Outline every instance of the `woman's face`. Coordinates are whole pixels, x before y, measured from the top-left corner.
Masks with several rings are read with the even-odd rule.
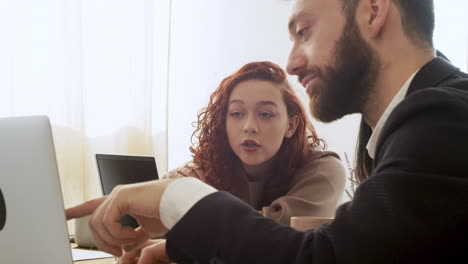
[[[245,165],[251,166],[260,165],[271,159],[278,151],[285,137],[289,138],[294,134],[297,124],[296,118],[289,118],[287,114],[287,110],[278,84],[260,80],[248,80],[241,82],[234,87],[229,99],[226,120],[226,127],[228,140],[231,148],[241,161]]]

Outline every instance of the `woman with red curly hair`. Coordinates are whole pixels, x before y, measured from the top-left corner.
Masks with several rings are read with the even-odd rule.
[[[198,116],[197,128],[193,134],[199,141],[189,149],[193,154],[193,161],[164,175],[169,178],[188,176],[196,177],[216,188],[231,193],[255,208],[266,217],[273,219],[282,224],[289,225],[291,216],[333,216],[344,190],[345,182],[345,171],[336,153],[322,150],[326,143],[318,137],[304,110],[302,105],[287,81],[285,72],[277,65],[270,62],[253,62],[246,65],[236,72],[223,80],[211,97],[208,105]],[[162,240],[151,240],[143,244],[140,249],[125,253],[120,259],[120,263],[135,263],[143,247],[156,248]]]
[[[319,139],[300,102],[287,80],[285,71],[277,65],[270,62],[253,62],[246,65],[230,76],[224,79],[211,97],[207,107],[203,108],[198,117],[197,127],[192,136],[199,140],[190,149],[193,154],[193,162],[169,173],[167,177],[194,176],[220,190],[226,191],[238,197],[258,210],[265,216],[283,224],[289,225],[291,216],[333,216],[344,190],[345,182],[345,172],[337,154],[329,151],[323,151],[326,142]]]

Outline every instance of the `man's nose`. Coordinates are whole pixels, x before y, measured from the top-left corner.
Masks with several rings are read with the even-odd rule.
[[[307,66],[307,62],[306,58],[300,50],[293,48],[289,56],[288,60],[288,64],[286,69],[289,75],[297,75]]]

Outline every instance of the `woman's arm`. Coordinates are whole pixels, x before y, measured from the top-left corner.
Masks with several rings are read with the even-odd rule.
[[[291,216],[334,216],[336,208],[340,203],[344,190],[346,178],[344,167],[336,154],[332,152],[324,152],[325,154],[316,159],[310,161],[293,176],[290,189],[286,195],[275,200],[270,206],[264,207],[260,212],[265,216],[285,225],[289,225]]]

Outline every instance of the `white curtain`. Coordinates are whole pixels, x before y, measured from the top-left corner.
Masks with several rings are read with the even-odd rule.
[[[65,205],[70,206],[101,195],[95,159],[95,153],[106,153],[156,156],[159,173],[167,171],[166,141],[167,105],[167,76],[169,13],[169,1],[131,0],[0,0],[0,117],[46,114],[51,119]]]
[[[70,206],[101,194],[94,155],[98,153],[110,153],[155,156],[160,175],[190,158],[189,145],[197,110],[207,103],[209,95],[223,78],[245,63],[256,60],[271,60],[285,67],[290,45],[287,34],[288,1],[254,0],[171,0],[0,0],[0,116],[10,116],[47,114],[52,122],[65,205]],[[468,58],[468,0],[435,0],[437,19],[435,45],[451,59],[454,64],[466,71]],[[331,150],[338,152],[343,157],[346,152],[352,162],[358,116],[351,116],[332,124],[314,123],[320,135],[328,141]],[[290,78],[300,97],[306,102],[307,97],[295,78]]]

